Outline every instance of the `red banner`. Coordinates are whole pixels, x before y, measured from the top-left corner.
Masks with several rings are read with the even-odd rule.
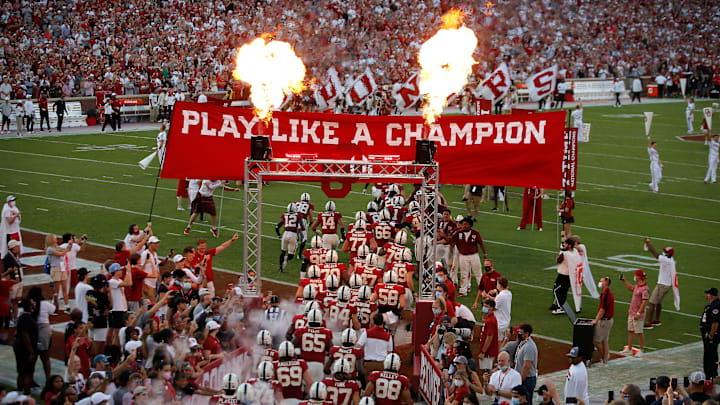
[[[447,393],[442,382],[442,374],[440,368],[427,350],[425,345],[421,346],[420,363],[419,388],[419,393],[429,405],[439,405],[443,403]]]
[[[435,159],[439,163],[440,181],[445,184],[477,184],[558,189],[563,188],[563,168],[565,148],[565,112],[512,115],[444,116],[429,129],[420,116],[376,116],[275,112],[272,121],[266,126],[247,109],[177,101],[175,105],[162,174],[163,178],[240,179],[244,177],[243,160],[250,155],[250,140],[253,135],[269,135],[274,158],[283,158],[288,154],[317,153],[320,159],[361,160],[370,155],[398,155],[402,161],[412,161],[415,157],[415,140],[425,138],[434,141],[437,148]]]
[[[578,137],[578,128],[567,128],[565,134],[563,164],[563,185],[562,189],[575,190],[577,181],[577,157],[578,151],[577,147]]]

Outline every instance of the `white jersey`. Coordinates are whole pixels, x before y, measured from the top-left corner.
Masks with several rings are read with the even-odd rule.
[[[651,164],[658,164],[659,162],[659,155],[658,151],[654,148],[648,148],[648,152]]]
[[[576,365],[571,365],[568,370],[567,381],[565,387],[565,398],[575,398],[582,399],[587,404],[589,404],[588,387],[588,381],[587,370],[584,363],[581,362]]]
[[[167,135],[165,131],[161,131],[157,136],[156,141],[157,139],[157,145],[158,153],[162,153],[161,151],[165,150],[167,139]]]
[[[658,259],[660,266],[658,280],[658,284],[668,286],[672,286],[674,283],[673,276],[675,273],[675,267],[676,265],[674,260],[672,257],[668,257],[663,254],[658,255]]]
[[[581,129],[583,125],[583,112],[582,108],[574,110],[571,114],[571,117],[573,121],[573,127]]]
[[[206,197],[211,197],[213,194],[216,188],[222,186],[222,181],[220,180],[215,181],[207,180],[203,180],[200,187],[199,192],[201,196]]]
[[[688,119],[692,119],[695,106],[694,102],[690,102],[687,104],[686,111],[686,118]]]
[[[709,159],[712,160],[717,160],[720,148],[720,141],[711,140],[708,145],[709,147]]]

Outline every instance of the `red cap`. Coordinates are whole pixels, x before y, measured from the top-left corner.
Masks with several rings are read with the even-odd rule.
[[[674,254],[674,248],[670,247],[666,247],[664,248],[663,249],[663,253],[667,254],[669,256],[673,256]]]
[[[635,271],[635,276],[642,279],[642,280],[646,280],[647,278],[646,274],[642,269],[641,271],[640,269]]]

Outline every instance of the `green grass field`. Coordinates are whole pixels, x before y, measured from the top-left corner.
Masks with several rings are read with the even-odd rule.
[[[699,341],[698,322],[704,303],[703,289],[720,285],[720,236],[720,185],[702,184],[707,166],[707,147],[700,142],[683,142],[676,137],[685,134],[684,103],[674,103],[625,106],[619,110],[611,107],[585,107],[585,121],[592,124],[591,143],[580,145],[575,235],[579,234],[588,247],[595,279],[605,275],[612,275],[617,317],[611,338],[611,349],[620,351],[626,340],[626,316],[630,294],[617,280],[618,272],[646,268],[651,286],[655,286],[658,268],[649,253],[642,251],[642,236],[648,235],[657,247],[675,246],[682,300],[681,312],[664,312],[662,327],[646,332],[649,351]],[[22,226],[37,231],[87,233],[91,241],[111,246],[125,235],[129,224],[147,222],[157,167],[142,171],[137,165],[155,143],[155,132],[127,132],[123,133],[23,138],[4,136],[0,143],[0,195],[15,194],[23,214]],[[531,322],[539,334],[570,341],[572,333],[566,318],[549,314],[558,240],[556,229],[555,199],[543,201],[545,232],[516,231],[521,208],[520,189],[510,189],[510,213],[491,213],[492,204],[485,202],[477,226],[499,271],[510,279],[513,293],[513,323]],[[264,189],[263,277],[295,284],[299,273],[299,261],[293,261],[286,273],[277,273],[279,243],[272,227],[288,202],[296,200],[302,191],[310,191],[315,207],[323,207],[327,199],[316,184],[275,183]],[[176,211],[175,180],[161,180],[153,213],[153,230],[161,239],[161,252],[193,245],[196,237],[210,237],[208,224],[195,225],[190,237],[182,235],[189,211]],[[657,141],[665,169],[659,195],[649,190],[650,176],[642,111],[655,111],[652,136]],[[220,243],[230,237],[233,230],[243,230],[243,194],[225,192]],[[359,208],[364,210],[369,197],[361,194],[362,184],[356,184],[353,193],[336,204],[349,220]],[[242,261],[242,243],[237,243],[215,260],[215,266],[239,271]],[[464,213],[459,185],[441,188],[455,214]],[[593,318],[599,301],[584,297],[583,316]],[[665,308],[672,311],[672,297],[666,297]],[[698,128],[702,113],[696,112],[695,124]],[[460,300],[470,305],[474,296]],[[698,110],[710,102],[698,102]]]

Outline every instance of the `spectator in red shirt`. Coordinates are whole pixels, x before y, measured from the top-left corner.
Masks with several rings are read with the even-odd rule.
[[[40,131],[43,131],[43,121],[45,121],[49,132],[51,132],[49,121],[49,111],[48,104],[47,95],[43,93],[39,96],[38,102],[40,117]]]
[[[477,366],[478,369],[488,370],[492,369],[495,360],[498,354],[498,327],[497,320],[494,314],[495,308],[495,301],[489,299],[484,301],[482,309],[484,316],[484,324],[482,330]]]
[[[481,278],[479,285],[479,290],[473,305],[471,309],[476,310],[481,297],[484,300],[488,298],[493,290],[495,290],[497,285],[497,281],[502,275],[494,269],[494,262],[490,259],[485,259],[483,269],[484,269],[484,273]]]
[[[62,377],[59,375],[52,375],[46,382],[46,384],[41,393],[41,397],[45,405],[51,405],[54,401],[60,397],[62,388],[64,383]]]
[[[574,217],[572,211],[575,207],[574,200],[572,197],[572,191],[566,190],[565,194],[565,198],[563,202],[560,207],[558,207],[563,225],[563,229],[564,237],[568,238],[572,236],[571,229],[571,224],[575,222]]]
[[[594,344],[598,349],[601,361],[606,364],[609,358],[609,336],[614,320],[614,295],[609,287],[611,282],[609,277],[603,277],[600,281],[602,288],[598,313],[591,323],[595,325],[594,338]]]
[[[9,270],[0,275],[0,344],[7,344],[8,331],[10,324],[11,315],[10,292],[13,285],[15,285],[15,281],[8,278],[13,271]]]
[[[450,279],[447,270],[444,266],[439,266],[436,271],[436,275],[438,283],[443,283],[447,285],[448,289],[447,296],[450,301],[454,304],[456,301],[456,287],[454,283]]]
[[[217,337],[217,334],[220,329],[220,324],[213,320],[206,323],[207,336],[203,345],[204,354],[204,358],[210,360],[214,360],[222,357],[222,348],[220,343]]]
[[[140,306],[140,302],[143,298],[143,291],[144,279],[149,275],[137,266],[141,256],[137,253],[132,253],[129,258],[131,267],[131,273],[132,285],[125,288],[125,293],[128,304],[128,310],[134,312],[138,312]]]

